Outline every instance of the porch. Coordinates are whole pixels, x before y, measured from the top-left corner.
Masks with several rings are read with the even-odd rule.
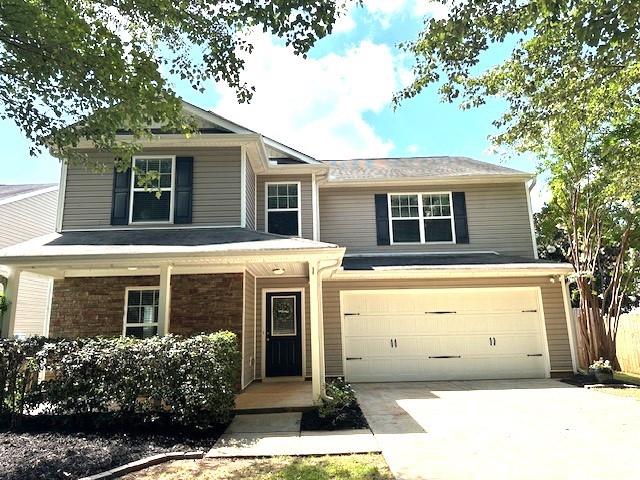
[[[321,299],[321,278],[339,266],[344,250],[329,244],[296,238],[289,238],[236,228],[149,231],[71,232],[44,237],[35,242],[4,250],[0,259],[9,272],[7,299],[15,305],[21,273],[30,272],[54,278],[52,310],[48,330],[51,337],[66,337],[131,335],[140,337],[172,333],[186,335],[229,329],[237,334],[241,359],[238,383],[246,390],[239,400],[241,408],[307,408],[321,397],[324,377],[324,350]],[[9,308],[2,336],[14,336],[15,309]],[[269,378],[296,381],[281,387],[255,382]],[[292,360],[284,369],[273,363],[287,354]]]
[[[293,411],[303,411],[311,409],[314,405],[314,400],[311,381],[267,381],[265,382],[257,381],[249,385],[249,386],[236,396],[235,412],[240,414],[255,413],[271,413]]]

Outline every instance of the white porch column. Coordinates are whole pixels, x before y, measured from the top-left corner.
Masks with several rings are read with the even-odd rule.
[[[321,361],[323,355],[321,351],[323,345],[320,338],[322,317],[320,310],[319,292],[320,288],[320,277],[318,271],[318,261],[309,262],[309,294],[310,316],[311,338],[312,376],[312,390],[314,403],[321,403],[322,381],[323,383]]]
[[[159,310],[158,313],[158,334],[162,336],[169,334],[170,320],[171,298],[171,279],[172,265],[162,265],[160,268]]]
[[[22,271],[19,269],[9,269],[7,276],[7,285],[5,291],[5,298],[8,304],[8,309],[4,314],[2,320],[2,338],[9,338],[14,336],[15,324],[20,279]]]

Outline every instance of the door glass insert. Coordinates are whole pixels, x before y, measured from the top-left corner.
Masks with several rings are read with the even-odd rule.
[[[271,336],[281,336],[296,335],[296,298],[293,296],[287,296],[285,297],[272,297],[272,301],[271,306],[272,310],[271,321]]]

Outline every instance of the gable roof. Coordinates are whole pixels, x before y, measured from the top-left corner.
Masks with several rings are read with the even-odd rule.
[[[408,179],[464,178],[478,176],[502,176],[506,177],[531,178],[532,174],[466,157],[442,156],[427,157],[381,158],[338,160],[323,160],[322,162],[330,167],[328,178],[329,182],[343,182],[376,181]]]
[[[204,119],[213,124],[230,133],[246,134],[249,133],[261,135],[265,145],[284,154],[300,160],[304,163],[315,164],[322,164],[313,157],[264,135],[233,122],[218,114],[202,108],[182,100],[185,110],[192,114]]]
[[[8,185],[4,184],[0,185],[0,204],[8,203],[40,193],[43,193],[54,190],[58,188],[57,184],[51,183],[45,184],[28,184]]]

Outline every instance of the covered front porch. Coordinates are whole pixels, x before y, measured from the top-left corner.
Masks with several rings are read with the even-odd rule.
[[[71,232],[52,235],[2,251],[0,262],[8,270],[7,299],[12,307],[18,294],[19,279],[23,272],[32,272],[54,278],[52,310],[48,332],[51,337],[111,336],[122,335],[144,336],[174,333],[185,335],[221,330],[232,330],[238,336],[241,355],[239,409],[280,408],[307,408],[324,396],[324,343],[321,281],[339,266],[345,250],[333,245],[296,238],[289,238],[238,228],[214,229],[171,229],[140,231]],[[2,336],[14,336],[15,310],[10,307]]]

